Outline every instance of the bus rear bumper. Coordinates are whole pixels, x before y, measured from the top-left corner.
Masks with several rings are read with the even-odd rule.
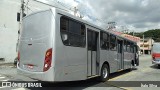
[[[52,66],[48,71],[44,72],[33,72],[22,69],[17,65],[17,72],[20,76],[21,75],[28,77],[32,79],[43,81],[50,81],[48,82],[53,81],[54,81],[53,68]]]

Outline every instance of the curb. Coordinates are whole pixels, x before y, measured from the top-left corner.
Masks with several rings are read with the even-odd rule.
[[[14,66],[14,63],[0,63],[0,66],[5,66],[3,65],[8,66]]]

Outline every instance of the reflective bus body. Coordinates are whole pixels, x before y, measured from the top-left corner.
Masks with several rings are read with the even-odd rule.
[[[23,20],[22,30],[19,45],[19,49],[18,58],[19,60],[17,65],[18,73],[32,78],[44,81],[51,81],[55,82],[60,81],[66,81],[83,80],[95,77],[99,77],[101,81],[108,80],[109,73],[113,73],[118,71],[132,68],[132,66],[138,65],[136,57],[137,50],[136,49],[136,42],[131,41],[127,39],[117,35],[107,30],[104,30],[101,28],[85,21],[80,18],[73,16],[61,10],[54,8],[48,10],[36,12],[25,17]]]

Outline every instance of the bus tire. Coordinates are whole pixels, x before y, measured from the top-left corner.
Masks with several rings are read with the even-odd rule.
[[[100,81],[104,82],[108,80],[109,78],[109,66],[106,64],[104,64],[101,69]]]

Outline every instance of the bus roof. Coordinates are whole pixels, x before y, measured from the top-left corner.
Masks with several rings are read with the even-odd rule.
[[[78,21],[79,22],[87,25],[97,29],[104,32],[109,32],[107,33],[112,34],[119,37],[119,38],[124,39],[133,43],[137,43],[136,42],[122,36],[116,34],[109,30],[105,29],[101,27],[91,23],[87,21],[73,15],[72,15],[65,10],[58,8],[53,7],[53,8],[48,9],[46,10],[42,10],[29,14],[22,19],[24,19],[31,15],[42,12],[49,10],[53,11],[51,12],[56,12],[57,13],[65,16]]]

